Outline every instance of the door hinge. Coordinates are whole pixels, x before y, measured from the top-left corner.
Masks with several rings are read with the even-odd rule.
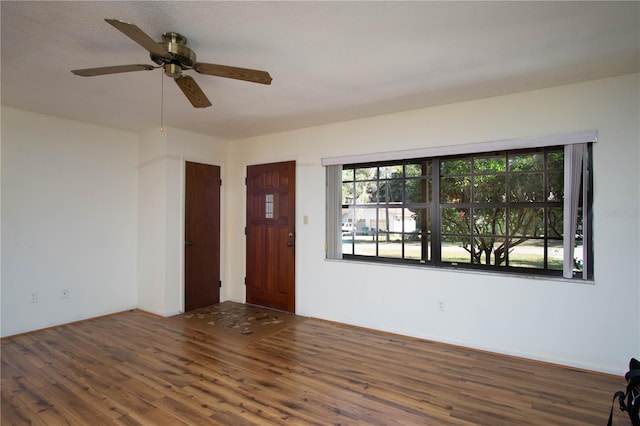
[[[244,180],[245,186],[246,186],[248,181],[247,180],[246,176]]]
[[[222,186],[222,179],[220,179],[220,186]]]
[[[244,277],[244,282],[245,286],[247,283],[247,279],[248,278]]]
[[[222,281],[219,281],[219,286],[221,289],[222,285]]]
[[[245,237],[247,234],[247,228],[245,225],[244,231]]]

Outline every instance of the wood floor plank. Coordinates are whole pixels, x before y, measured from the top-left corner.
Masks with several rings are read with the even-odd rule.
[[[32,425],[47,425],[44,420],[39,417],[36,413],[30,412],[27,408],[17,407],[19,408],[14,408],[4,409],[4,407],[0,416],[0,424],[7,425],[21,425],[25,424]],[[59,424],[63,424],[62,422]]]
[[[251,391],[237,387],[230,388],[225,381],[218,382],[202,381],[201,382],[192,384],[186,391],[205,399],[212,398],[215,402],[216,412],[210,417],[215,418],[232,418],[239,419],[239,424],[278,424],[291,417],[289,412],[284,412],[276,406],[266,404],[262,401]]]
[[[3,339],[1,340],[1,422],[12,425],[116,424],[123,425],[185,425],[208,424],[231,425],[395,425],[435,424],[440,425],[597,425],[606,423],[613,393],[625,386],[623,378],[467,349],[270,311],[261,308],[225,302],[219,305],[172,318],[160,318],[136,310]],[[614,425],[627,425],[625,414],[616,409]]]
[[[150,426],[151,425],[192,426],[198,424],[191,421],[185,421],[181,419],[173,413],[169,413],[168,410],[165,410],[155,407],[151,409],[145,410],[141,412],[133,412],[125,416],[116,419],[114,424],[118,424],[129,425],[129,424]],[[203,424],[211,424],[209,421]]]

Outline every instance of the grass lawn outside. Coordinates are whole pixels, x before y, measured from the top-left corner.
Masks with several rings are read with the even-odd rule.
[[[544,265],[544,249],[542,240],[528,240],[512,248],[509,254],[509,266],[542,269]],[[421,260],[422,256],[421,241],[404,241],[404,258],[403,254],[403,244],[401,240],[386,241],[380,237],[377,256],[387,258]],[[350,235],[344,235],[343,240],[343,253],[365,256],[376,256],[376,245],[375,236],[367,235],[355,235],[355,244]],[[442,261],[466,264],[471,264],[471,256],[465,249],[458,244],[443,242],[442,247]],[[552,241],[553,245],[548,248],[548,261],[549,269],[556,270],[563,270],[563,251],[562,242]],[[582,245],[575,248],[575,257],[582,258]],[[485,256],[482,256],[482,264],[486,262]],[[429,260],[432,253],[428,253]]]

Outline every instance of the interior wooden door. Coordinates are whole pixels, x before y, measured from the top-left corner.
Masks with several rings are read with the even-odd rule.
[[[246,280],[246,302],[258,305],[295,313],[295,161],[247,166],[247,177]]]
[[[185,213],[185,311],[191,310],[218,303],[220,299],[220,189],[221,184],[220,173],[220,167],[190,162],[186,162]]]

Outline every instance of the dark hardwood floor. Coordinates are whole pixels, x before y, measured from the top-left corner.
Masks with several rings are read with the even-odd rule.
[[[606,425],[613,393],[624,387],[624,379],[362,329],[248,306],[228,302],[171,318],[159,318],[137,310],[3,339],[1,350],[1,421],[3,425],[179,425],[330,424],[415,425],[502,425],[524,424],[547,425]],[[614,424],[629,425],[628,418],[616,408]]]

